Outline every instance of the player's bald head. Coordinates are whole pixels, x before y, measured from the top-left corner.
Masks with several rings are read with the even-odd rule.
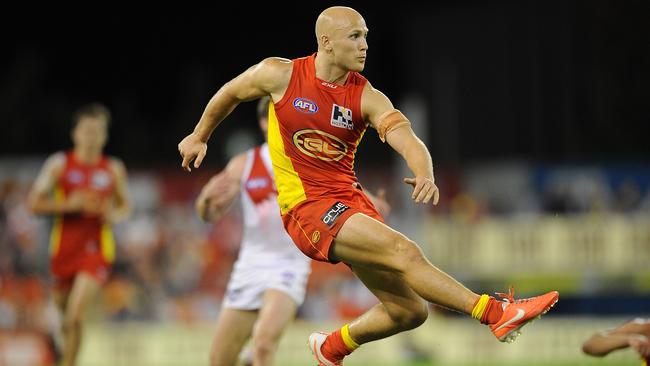
[[[365,27],[365,21],[359,12],[349,7],[336,6],[325,9],[320,14],[316,22],[315,31],[316,37],[320,45],[322,36],[332,36],[336,31],[345,30],[353,26],[361,24]]]

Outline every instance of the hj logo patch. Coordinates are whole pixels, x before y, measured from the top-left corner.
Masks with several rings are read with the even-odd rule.
[[[331,125],[340,128],[344,128],[350,130],[352,130],[354,126],[352,116],[352,110],[338,105],[334,104],[332,110]]]

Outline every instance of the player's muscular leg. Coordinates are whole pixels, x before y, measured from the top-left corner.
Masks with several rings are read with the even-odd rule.
[[[330,259],[341,261],[355,268],[382,269],[388,271],[401,278],[413,291],[426,300],[451,309],[470,314],[479,296],[471,291],[429,262],[424,256],[417,244],[386,225],[365,215],[358,213],[349,217],[340,230],[330,250]]]
[[[283,292],[271,289],[266,291],[263,301],[263,305],[260,311],[258,320],[255,325],[253,332],[253,343],[254,365],[259,366],[271,365],[279,342],[282,334],[287,325],[292,321],[295,316],[297,307],[295,301],[289,296]]]
[[[248,311],[224,308],[219,317],[215,334],[210,352],[210,366],[235,366],[239,353],[251,334],[257,317],[257,311]]]
[[[409,287],[401,278],[392,271],[372,269],[365,267],[352,267],[357,276],[366,286],[381,302],[355,320],[350,323],[350,336],[358,343],[365,343],[387,337],[397,333],[415,328],[421,325],[428,318],[428,310],[426,302]]]
[[[74,365],[78,352],[81,341],[82,331],[82,321],[86,307],[100,286],[96,279],[86,273],[81,272],[76,277],[72,288],[68,296],[63,319],[63,331],[65,339],[62,365]]]

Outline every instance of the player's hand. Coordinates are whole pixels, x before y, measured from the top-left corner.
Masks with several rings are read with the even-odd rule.
[[[199,210],[201,217],[207,217],[208,212],[216,207],[222,206],[227,200],[226,193],[232,186],[231,182],[226,175],[219,174],[212,177],[209,181],[203,188],[197,200],[197,208]]]
[[[83,211],[86,199],[86,194],[82,191],[74,191],[67,197],[66,197],[64,205],[65,205],[65,212],[72,213],[78,213]]]
[[[416,203],[421,203],[428,204],[431,199],[434,205],[437,205],[439,198],[439,192],[438,188],[435,184],[433,178],[419,176],[414,178],[404,178],[404,183],[408,184],[414,187],[412,198]]]
[[[85,192],[85,196],[83,205],[82,210],[83,214],[87,216],[96,216],[100,217],[105,220],[108,216],[111,210],[111,205],[109,199],[105,197],[102,197],[99,193],[95,192]]]
[[[650,340],[646,336],[639,334],[631,334],[628,338],[628,342],[631,348],[633,348],[637,353],[643,357],[650,357]]]
[[[202,190],[201,195],[207,198],[217,198],[222,195],[223,195],[224,191],[228,190],[232,184],[230,178],[225,174],[219,174],[212,177],[204,187]]]
[[[200,140],[195,134],[191,134],[187,136],[179,143],[178,148],[180,154],[182,158],[182,168],[190,173],[191,169],[190,164],[194,160],[194,168],[198,168],[201,164],[207,152],[207,143]]]

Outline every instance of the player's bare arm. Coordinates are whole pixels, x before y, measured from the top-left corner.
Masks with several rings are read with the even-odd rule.
[[[125,219],[130,215],[132,208],[130,197],[128,193],[128,184],[127,171],[124,164],[120,159],[112,158],[110,162],[115,178],[115,190],[113,196],[113,202],[108,207],[108,211],[105,215],[105,220],[112,224],[117,223]]]
[[[361,101],[361,108],[365,118],[378,132],[381,139],[385,141],[404,158],[414,175],[412,178],[405,178],[404,182],[414,187],[412,198],[417,203],[421,202],[426,204],[432,199],[434,204],[438,204],[439,192],[434,180],[432,160],[428,150],[424,144],[415,134],[410,126],[410,122],[399,111],[395,110],[391,101],[382,93],[367,83]]]
[[[218,220],[226,214],[232,205],[240,191],[241,184],[240,183],[246,161],[246,154],[239,154],[231,160],[223,171],[213,176],[203,188],[195,204],[198,215],[205,221],[212,222]]]
[[[250,68],[226,84],[211,98],[193,132],[182,140],[178,146],[179,151],[182,158],[182,166],[186,171],[191,171],[190,163],[194,160],[194,167],[198,169],[207,151],[207,142],[215,128],[242,102],[249,101],[268,95],[275,101],[280,101],[290,81],[292,69],[292,61],[285,59],[273,57],[266,59]]]
[[[28,203],[31,210],[37,214],[57,214],[77,212],[81,212],[84,205],[84,195],[79,193],[71,195],[64,199],[56,199],[53,196],[54,189],[63,169],[65,162],[65,155],[59,152],[52,155],[47,159],[38,176],[28,196]]]
[[[650,322],[644,319],[636,319],[615,329],[599,332],[592,335],[582,346],[583,352],[592,356],[601,357],[606,355],[616,350],[631,347],[643,357],[650,357]]]

